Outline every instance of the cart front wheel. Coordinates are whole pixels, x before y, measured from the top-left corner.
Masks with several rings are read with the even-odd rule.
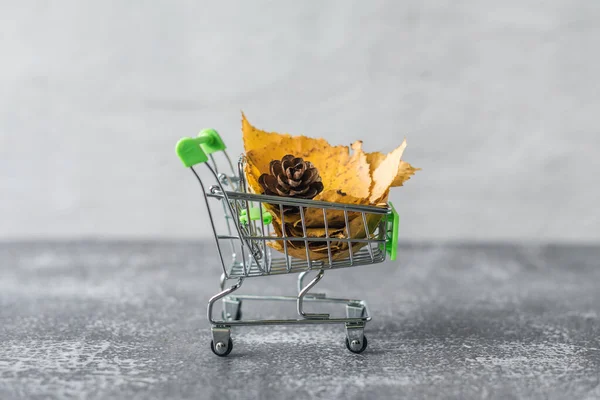
[[[345,340],[346,346],[348,350],[356,354],[361,353],[366,349],[368,344],[367,337],[363,335],[362,345],[361,347],[361,343],[357,340],[354,340],[350,341],[347,337]]]
[[[233,347],[233,343],[231,338],[229,338],[227,346],[226,344],[222,342],[217,342],[216,345],[212,339],[211,341],[211,349],[214,354],[221,357],[225,357],[231,353]]]

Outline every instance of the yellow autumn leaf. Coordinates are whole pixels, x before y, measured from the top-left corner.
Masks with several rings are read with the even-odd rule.
[[[269,166],[272,160],[279,160],[288,153],[311,162],[319,172],[324,188],[314,199],[334,203],[386,206],[390,187],[402,186],[418,169],[401,159],[407,145],[405,140],[395,149],[386,155],[380,152],[365,153],[362,148],[362,141],[357,141],[349,146],[333,146],[322,138],[316,139],[301,135],[282,134],[260,130],[251,125],[242,113],[242,129],[246,160],[245,172],[248,185],[252,192],[261,194],[264,190],[259,183],[259,177],[263,174],[270,174]],[[328,232],[326,232],[323,208],[309,206],[309,200],[304,210],[304,227],[299,212],[291,212],[284,215],[282,222],[279,206],[264,204],[265,208],[273,214],[273,226],[276,236],[282,237],[284,227],[288,237],[303,237],[305,232],[308,237],[317,238],[327,236],[347,239],[347,228],[350,228],[350,238],[364,238],[371,235],[383,217],[375,215],[367,215],[367,224],[365,228],[361,213],[344,212],[340,210],[326,210]],[[306,246],[304,241],[286,240],[288,254],[300,258],[306,259]],[[326,242],[312,242],[309,246],[309,256],[314,260],[328,258]],[[330,249],[335,253],[334,259],[340,257],[341,253],[348,255],[349,246],[347,242],[332,242]],[[283,239],[268,242],[274,248],[283,252]],[[352,248],[360,249],[366,243],[355,243]]]

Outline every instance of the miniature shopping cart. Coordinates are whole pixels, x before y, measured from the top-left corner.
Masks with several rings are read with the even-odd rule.
[[[308,293],[323,277],[326,270],[381,263],[388,257],[393,260],[396,256],[398,216],[391,203],[384,207],[355,205],[254,194],[248,191],[244,173],[245,157],[241,156],[236,169],[225,151],[225,145],[216,130],[203,130],[196,138],[183,138],[177,143],[176,152],[185,166],[189,167],[201,186],[215,239],[217,252],[223,271],[220,282],[221,291],[209,299],[207,311],[212,333],[211,349],[217,356],[226,356],[232,351],[231,327],[243,326],[298,324],[344,324],[346,329],[346,346],[351,352],[360,353],[367,348],[367,340],[364,331],[366,323],[372,319],[366,301],[349,299],[329,298],[323,294]],[[298,293],[293,296],[240,295],[234,294],[247,278],[298,273]],[[296,301],[298,319],[242,319],[241,305],[244,300]],[[346,308],[346,318],[335,318],[325,313],[309,313],[304,310],[305,302],[343,304]],[[323,214],[324,237],[313,237],[307,234],[307,223],[306,214],[316,209]],[[300,229],[303,234],[299,236],[290,236],[286,234],[284,213],[291,209],[299,213]],[[346,233],[345,237],[333,237],[328,234],[328,217],[332,212],[343,216],[342,221]],[[364,234],[360,237],[351,237],[349,218],[360,218]],[[204,163],[212,186],[207,186],[194,166]],[[216,153],[223,153],[228,168],[227,172],[220,170],[215,160]],[[306,248],[306,257],[292,257],[290,248]],[[222,314],[216,320],[213,314],[214,304],[222,299]],[[321,257],[316,257],[309,249],[317,245],[324,249]],[[224,221],[216,220],[214,207],[219,207],[224,214]],[[278,235],[274,229],[275,217],[283,226]],[[303,279],[311,272],[317,273],[306,285]],[[333,246],[346,245],[345,253],[340,254]],[[274,243],[283,251],[271,251]],[[228,279],[237,281],[227,288]],[[373,225],[366,221],[377,221]]]

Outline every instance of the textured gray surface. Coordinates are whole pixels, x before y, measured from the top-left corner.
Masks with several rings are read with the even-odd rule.
[[[219,398],[243,399],[319,398],[370,399],[379,398],[600,399],[600,247],[477,245],[448,246],[406,245],[400,249],[400,262],[329,272],[317,287],[333,295],[348,295],[369,300],[375,318],[367,327],[370,348],[360,356],[349,353],[344,347],[342,326],[291,328],[250,328],[234,331],[234,352],[227,358],[218,358],[209,351],[209,329],[205,316],[206,300],[214,293],[219,273],[211,243],[161,243],[55,242],[0,244],[0,398],[121,398],[138,399]],[[295,275],[246,281],[245,292],[283,294],[293,292]],[[245,308],[246,315],[275,316],[294,312],[280,306],[254,307]]]
[[[392,196],[410,218],[404,219],[402,237],[420,240],[443,239],[575,241],[600,241],[600,186],[595,183],[600,166],[598,123],[600,2],[596,0],[509,0],[235,1],[56,1],[0,0],[0,237],[160,236],[196,238],[207,233],[200,224],[181,224],[192,214],[207,223],[194,202],[180,200],[197,197],[197,185],[184,173],[172,150],[176,141],[209,126],[219,129],[235,156],[240,153],[240,110],[245,110],[251,122],[261,128],[324,137],[338,145],[364,138],[366,150],[389,150],[407,136],[406,159],[424,170],[405,188],[395,191]]]

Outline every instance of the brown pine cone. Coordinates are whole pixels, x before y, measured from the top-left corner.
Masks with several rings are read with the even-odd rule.
[[[270,195],[308,199],[312,199],[323,190],[324,187],[317,169],[310,161],[305,161],[301,158],[297,158],[292,155],[286,155],[280,160],[273,160],[270,164],[270,174],[262,174],[259,178],[259,183],[262,187],[265,195]]]

